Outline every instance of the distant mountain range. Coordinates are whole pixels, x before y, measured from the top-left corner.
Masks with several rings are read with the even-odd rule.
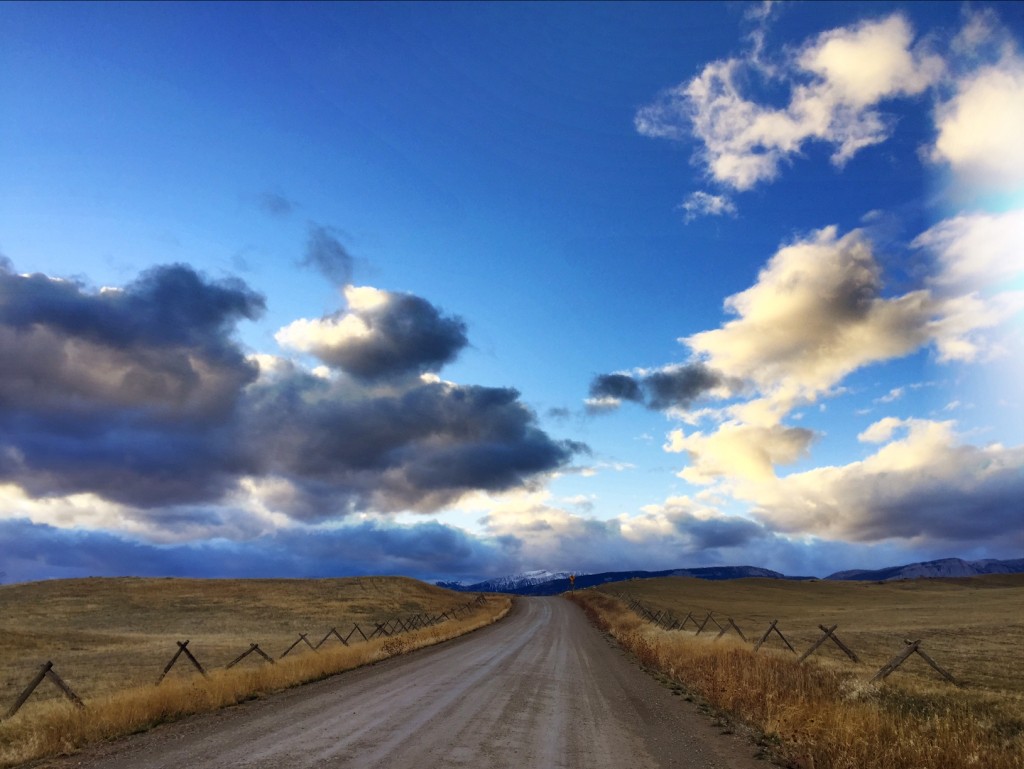
[[[1024,573],[1024,559],[967,561],[950,558],[873,570],[846,570],[830,575],[825,579],[847,581],[883,581],[922,578],[941,578],[966,577],[989,574]],[[725,580],[745,578],[762,578],[800,580],[814,579],[810,577],[794,577],[758,567],[740,566],[734,567],[683,568],[658,571],[622,571],[575,575],[575,588],[584,588],[607,583],[635,579],[678,576],[715,580]],[[523,595],[555,595],[570,590],[569,572],[556,572],[536,570],[465,585],[460,582],[436,582],[438,586],[465,592],[499,592]]]
[[[1002,560],[991,559],[970,561],[954,558],[943,559],[875,570],[850,570],[837,572],[825,578],[833,580],[868,581],[883,581],[922,578],[943,578],[966,577],[990,574],[1024,573],[1024,559]]]
[[[575,587],[580,589],[606,583],[626,580],[673,576],[683,576],[714,580],[724,580],[751,577],[786,579],[785,575],[777,572],[750,566],[717,567],[655,571],[626,571],[589,574],[576,574]],[[552,572],[534,571],[466,585],[456,582],[437,582],[439,586],[455,590],[470,592],[500,592],[524,595],[555,595],[570,590],[569,572]],[[543,579],[537,575],[551,574],[551,578]]]

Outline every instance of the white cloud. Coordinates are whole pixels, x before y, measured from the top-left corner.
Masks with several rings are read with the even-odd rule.
[[[146,509],[111,501],[92,493],[82,493],[34,497],[15,484],[0,484],[0,519],[23,519],[61,529],[76,530],[99,530],[118,533],[149,542],[162,544],[192,542],[214,539],[241,541],[248,540],[289,525],[286,517],[263,507],[253,489],[243,482],[224,505],[206,507],[185,505]]]
[[[275,340],[284,347],[319,356],[324,354],[325,350],[341,345],[350,340],[368,338],[373,331],[359,313],[382,306],[387,303],[387,293],[371,287],[345,286],[344,293],[350,311],[342,315],[328,316],[316,319],[297,319],[279,330],[275,335]]]
[[[685,220],[690,221],[700,216],[706,216],[735,215],[737,211],[736,207],[731,199],[723,195],[714,195],[701,190],[690,195],[680,206],[686,213]]]
[[[973,213],[963,214],[947,219],[932,227],[913,240],[912,247],[926,249],[934,255],[936,262],[934,284],[942,288],[952,288],[960,291],[998,287],[1002,283],[1018,279],[1024,275],[1024,208],[1000,213]],[[1020,97],[1024,105],[1024,91]],[[1019,125],[1024,127],[1024,119]]]
[[[1024,121],[1024,59],[1011,55],[999,64],[978,69],[958,82],[956,95],[937,109],[936,120],[938,134],[932,154],[932,160],[948,163],[959,177],[971,184],[982,188],[1011,191],[1020,190],[1024,184],[1024,143],[1019,135]]]
[[[943,70],[943,60],[913,45],[913,31],[903,15],[895,14],[884,19],[828,31],[806,44],[780,68],[766,66],[761,58],[762,35],[754,35],[754,50],[744,57],[713,61],[695,78],[663,93],[658,101],[639,110],[634,119],[636,130],[646,136],[681,140],[693,135],[704,145],[700,155],[712,179],[740,191],[776,177],[783,162],[801,151],[808,141],[819,141],[833,146],[832,162],[840,167],[863,148],[884,141],[890,134],[890,123],[875,108],[886,99],[919,94],[938,79]],[[745,96],[741,84],[758,74],[777,79],[790,88],[789,103],[783,108],[761,103]]]
[[[680,429],[672,431],[664,448],[667,452],[687,454],[691,464],[677,474],[689,482],[702,485],[710,484],[723,477],[762,481],[775,478],[774,467],[781,464],[790,464],[805,456],[814,436],[810,430],[776,425],[768,427],[730,421],[721,425],[713,433],[694,432],[687,435]]]
[[[662,504],[645,506],[638,514],[624,514],[608,520],[570,512],[553,504],[547,491],[494,499],[494,506],[483,520],[486,536],[515,540],[519,551],[529,554],[530,564],[590,571],[614,569],[651,569],[728,562],[726,552],[740,553],[772,536],[762,526],[746,518],[724,515],[708,505],[687,497],[672,497]]]
[[[917,291],[889,299],[881,297],[881,276],[868,239],[858,230],[839,238],[835,227],[828,227],[778,251],[762,271],[755,286],[726,299],[725,306],[739,317],[714,330],[699,333],[681,340],[725,375],[755,382],[760,390],[782,403],[798,398],[812,398],[838,383],[845,375],[869,363],[905,355],[929,341],[929,324],[936,310],[928,291]]]
[[[736,492],[755,504],[755,516],[771,528],[785,532],[864,542],[901,538],[920,544],[942,540],[959,541],[1002,540],[1007,547],[1024,546],[1020,523],[1024,514],[1024,447],[1009,448],[996,444],[982,447],[959,443],[952,422],[887,418],[872,425],[859,436],[863,441],[886,444],[864,460],[837,467],[823,467],[764,483],[739,485]]]

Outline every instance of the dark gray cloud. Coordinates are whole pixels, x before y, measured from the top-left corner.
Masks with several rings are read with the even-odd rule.
[[[121,290],[89,291],[83,285],[37,275],[20,277],[7,265],[0,272],[0,482],[14,482],[34,498],[90,491],[105,499],[145,509],[156,526],[163,507],[220,501],[245,477],[285,480],[275,501],[283,511],[304,519],[321,519],[367,508],[433,510],[469,491],[509,489],[564,465],[582,446],[550,439],[512,389],[425,383],[418,378],[388,380],[386,391],[351,379],[331,383],[292,367],[257,382],[258,367],[246,359],[233,335],[237,321],[257,316],[264,301],[239,281],[209,281],[186,266],[153,268]],[[463,322],[443,315],[418,296],[394,295],[364,316],[374,329],[373,340],[336,353],[352,373],[371,379],[432,367],[452,357],[466,342]]]
[[[293,489],[278,499],[278,505],[297,518],[318,519],[366,508],[384,511],[408,509],[433,510],[450,503],[470,490],[504,490],[528,483],[532,477],[560,468],[585,447],[571,442],[553,440],[537,426],[535,415],[520,402],[514,389],[416,382],[397,393],[385,395],[352,394],[345,383],[325,381],[296,370],[269,385],[251,388],[246,406],[250,446],[273,435],[274,451],[262,452],[268,460],[263,472],[289,481]]]
[[[673,368],[661,370],[646,376],[643,380],[643,387],[647,394],[647,404],[649,409],[662,410],[672,407],[688,408],[696,400],[708,391],[722,384],[723,380],[721,376],[701,363],[693,363]]]
[[[310,223],[305,256],[302,261],[303,266],[314,268],[336,285],[343,286],[351,284],[353,271],[354,259],[336,236],[335,231],[330,228]]]
[[[665,410],[672,407],[687,408],[707,392],[727,382],[722,375],[699,362],[666,368],[643,376],[616,373],[598,375],[591,381],[590,396],[596,399],[611,399],[641,403],[651,410]],[[590,411],[602,411],[608,409],[598,407]]]
[[[590,395],[595,398],[611,398],[634,402],[640,402],[644,399],[640,384],[634,377],[624,374],[604,374],[596,376],[590,386]]]
[[[704,519],[688,516],[674,521],[677,530],[688,539],[692,548],[696,551],[704,551],[723,548],[737,548],[750,546],[758,541],[771,536],[765,527],[751,520],[736,516]]]
[[[246,360],[232,337],[237,320],[256,317],[263,310],[263,300],[238,281],[210,282],[183,265],[151,269],[121,290],[93,292],[78,283],[0,270],[0,479],[16,482],[35,496],[91,491],[117,501],[145,505],[210,498],[230,486],[237,467],[246,464],[230,435],[240,392],[257,377],[257,368]]]
[[[260,207],[265,213],[278,217],[287,217],[294,211],[295,203],[279,193],[264,193],[259,199]]]
[[[360,379],[375,380],[436,371],[453,360],[468,343],[465,323],[461,318],[445,314],[425,299],[411,294],[379,291],[381,302],[372,306],[351,308],[350,313],[365,326],[366,332],[328,343],[310,345],[309,350],[326,363]],[[335,316],[329,321],[337,322],[341,316]]]
[[[161,545],[134,541],[104,532],[60,529],[17,519],[0,521],[0,571],[6,572],[5,582],[93,576],[180,576],[218,578],[241,577],[319,577],[399,574],[426,579],[472,577],[513,572],[517,566],[505,555],[506,543],[476,538],[459,529],[431,521],[403,527],[370,521],[328,530],[293,529],[255,538],[242,546],[220,542],[193,544]]]

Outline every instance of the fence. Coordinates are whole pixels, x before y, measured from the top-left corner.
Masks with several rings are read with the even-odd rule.
[[[481,593],[476,598],[438,613],[424,613],[403,617],[392,617],[380,622],[367,623],[365,629],[355,622],[344,636],[333,626],[317,644],[310,643],[306,633],[299,633],[297,639],[276,658],[281,660],[304,642],[315,654],[334,636],[345,648],[357,642],[367,642],[376,638],[386,638],[427,628],[458,618],[472,612],[474,607],[486,603],[485,595]],[[54,663],[48,660],[41,667],[5,715],[5,719],[10,718],[17,713],[44,679],[49,679],[63,694],[66,698],[80,708],[87,706],[54,669]],[[154,686],[159,686],[178,661],[184,657],[204,678],[208,676],[207,671],[188,647],[190,640],[176,642],[178,648],[156,680]],[[275,659],[256,643],[250,643],[249,647],[223,667],[230,670],[252,654],[268,664],[275,664]]]
[[[700,620],[690,612],[681,620],[667,610],[656,610],[646,606],[634,597],[613,591],[606,591],[624,602],[641,618],[667,631],[687,631],[691,622],[695,628],[694,636],[700,636],[706,629],[713,632],[709,625],[719,629],[713,640],[719,640],[731,630],[735,632],[743,642],[750,643],[739,626],[732,617],[726,617],[724,625],[711,610],[704,610],[707,614]],[[771,621],[767,628],[753,644],[753,651],[757,652],[774,634],[794,655],[798,655],[797,663],[802,663],[829,640],[855,663],[861,663],[859,656],[837,636],[837,624],[829,626],[818,625],[821,635],[802,655],[798,653],[779,627],[778,619]],[[915,653],[947,680],[957,686],[963,685],[921,648],[921,640],[907,640],[904,647],[874,674],[870,683],[885,679],[896,670]]]

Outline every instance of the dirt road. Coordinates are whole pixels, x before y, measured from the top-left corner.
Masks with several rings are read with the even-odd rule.
[[[765,762],[753,760],[754,747],[738,736],[721,734],[708,717],[645,674],[587,621],[579,608],[561,598],[520,599],[508,617],[497,624],[448,643],[233,708],[159,728],[46,766],[93,769],[438,769],[444,767],[634,769],[677,767],[684,769],[765,769]]]

